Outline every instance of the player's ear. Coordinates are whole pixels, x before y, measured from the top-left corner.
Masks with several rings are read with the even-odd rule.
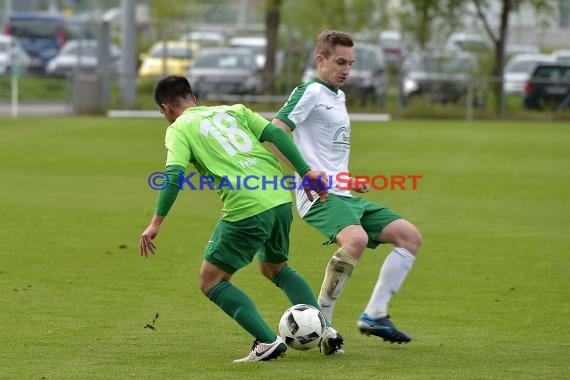
[[[164,109],[164,114],[167,118],[169,121],[171,117],[172,118],[173,113],[173,109],[171,105],[167,103],[163,103],[162,105],[163,111]]]

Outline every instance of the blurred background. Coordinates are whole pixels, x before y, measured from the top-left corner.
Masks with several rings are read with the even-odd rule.
[[[462,119],[513,118],[545,120],[570,119],[570,0],[345,0],[341,1],[307,0],[192,0],[168,3],[158,0],[0,0],[0,115],[40,114],[103,114],[113,109],[156,111],[151,92],[158,78],[173,74],[187,76],[204,104],[243,102],[258,111],[277,112],[295,86],[310,78],[314,74],[313,47],[317,34],[324,29],[337,29],[351,33],[355,40],[355,62],[346,88],[349,112],[385,114],[393,118],[453,118]]]

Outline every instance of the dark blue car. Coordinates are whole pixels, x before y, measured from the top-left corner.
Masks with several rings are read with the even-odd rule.
[[[570,65],[558,63],[543,63],[537,65],[532,72],[530,79],[525,85],[524,98],[524,106],[528,109],[542,109],[546,107],[558,107],[563,101],[568,105],[570,94]]]
[[[22,47],[32,59],[32,63],[30,69],[33,71],[43,71],[48,61],[57,55],[58,51],[65,41],[65,28],[64,16],[60,14],[47,12],[14,12],[9,15],[9,19],[5,29],[5,34],[14,36],[19,42]]]

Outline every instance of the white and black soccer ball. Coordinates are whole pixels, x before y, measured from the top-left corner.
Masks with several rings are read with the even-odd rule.
[[[286,310],[282,316],[279,323],[279,332],[280,336],[289,347],[298,350],[308,350],[317,346],[326,328],[326,323],[323,314],[316,308],[310,305],[304,304],[297,304]]]

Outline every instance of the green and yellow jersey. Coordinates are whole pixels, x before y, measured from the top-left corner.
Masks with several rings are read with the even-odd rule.
[[[222,219],[229,221],[238,221],[291,201],[290,193],[279,185],[283,173],[275,156],[264,148],[261,143],[263,131],[271,123],[241,104],[227,106],[193,107],[186,110],[167,129],[165,139],[167,153],[166,168],[187,167],[189,163],[193,164],[200,176],[198,184],[193,177],[192,181],[197,186],[215,189],[223,202]],[[165,215],[168,210],[160,212],[157,206],[157,213]],[[185,183],[181,180],[178,184],[184,189]]]

